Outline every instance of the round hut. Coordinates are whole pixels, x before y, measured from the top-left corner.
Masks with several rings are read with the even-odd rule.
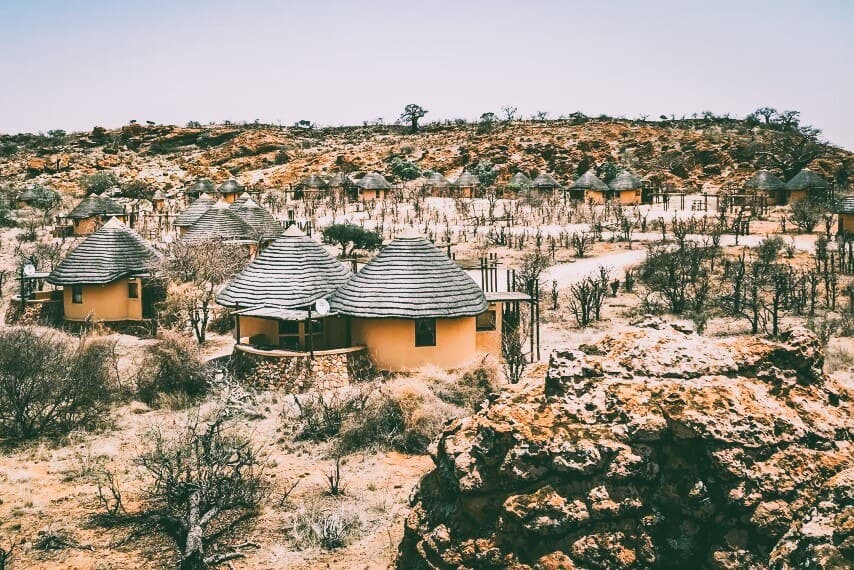
[[[88,236],[60,262],[45,280],[49,283],[63,287],[64,319],[71,321],[137,321],[153,317],[153,299],[145,285],[151,266],[160,256],[144,239],[116,218],[112,218],[95,232]]]
[[[554,195],[558,190],[562,190],[562,185],[553,177],[547,173],[541,173],[531,182],[531,186],[541,192],[550,192]]]
[[[358,198],[363,201],[372,200],[385,200],[388,192],[394,187],[380,174],[375,172],[368,172],[359,180],[355,183],[358,189]]]
[[[184,195],[194,198],[201,196],[203,194],[213,194],[215,191],[215,185],[209,178],[199,178],[191,185],[184,190]]]
[[[333,294],[329,301],[333,311],[350,318],[351,339],[353,343],[366,346],[370,357],[380,369],[392,371],[414,370],[426,365],[433,365],[447,369],[460,368],[480,353],[477,318],[490,309],[483,291],[466,273],[433,244],[423,237],[413,233],[407,233],[395,239]]]
[[[202,193],[193,203],[182,211],[176,218],[173,224],[176,228],[179,236],[184,235],[189,228],[217,202],[212,197],[206,193]]]
[[[228,203],[234,202],[240,194],[244,192],[244,187],[238,182],[232,178],[221,184],[217,189],[220,199]]]
[[[328,191],[329,187],[328,183],[320,176],[316,173],[312,173],[296,185],[296,198],[304,197],[309,199],[318,197],[324,194]]]
[[[422,187],[426,193],[434,197],[444,197],[448,195],[451,184],[452,183],[439,172],[434,172],[424,180]]]
[[[766,194],[777,204],[785,204],[787,200],[787,193],[785,183],[771,172],[767,170],[759,170],[749,179],[744,184],[744,188],[754,192]]]
[[[616,176],[609,185],[613,198],[619,201],[620,204],[627,205],[637,205],[641,203],[643,183],[641,179],[629,170],[623,169]]]
[[[839,200],[834,211],[837,215],[838,219],[838,236],[849,239],[854,236],[854,195],[846,196]]]
[[[831,187],[830,183],[818,174],[808,168],[803,168],[800,172],[787,182],[785,186],[788,193],[788,201],[791,202],[802,200],[809,197],[818,197],[828,195]]]
[[[236,212],[239,217],[251,227],[257,240],[263,244],[268,242],[281,236],[283,231],[281,223],[265,208],[250,198],[249,197],[238,209],[230,208]]]
[[[223,201],[219,201],[207,209],[183,234],[182,239],[189,243],[210,240],[222,240],[226,242],[242,244],[255,244],[255,230],[233,211],[229,208],[229,204]]]
[[[73,222],[73,234],[78,236],[91,234],[95,231],[106,221],[113,217],[117,218],[122,222],[127,222],[127,214],[123,207],[108,197],[91,194],[85,198],[72,209],[67,216]]]
[[[244,191],[232,202],[229,207],[235,210],[239,208],[251,198],[250,194],[248,192]]]
[[[604,203],[609,189],[608,185],[596,176],[592,169],[590,169],[575,180],[569,188],[570,198],[576,200],[588,200],[594,203]]]
[[[294,351],[301,352],[346,348],[350,346],[347,331],[346,321],[330,313],[323,315],[310,311],[317,300],[325,298],[347,281],[350,273],[345,266],[335,259],[319,244],[304,234],[295,226],[291,226],[264,250],[227,284],[217,297],[218,304],[234,309],[237,349],[246,352]]]
[[[475,194],[476,189],[479,184],[478,178],[468,172],[464,172],[454,181],[453,186],[457,197],[466,198],[472,198]]]
[[[523,172],[519,171],[512,175],[508,182],[507,186],[517,190],[524,190],[532,186],[532,180],[526,175]]]

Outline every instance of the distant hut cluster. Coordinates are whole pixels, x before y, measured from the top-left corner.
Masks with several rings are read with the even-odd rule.
[[[854,195],[849,195],[841,198],[838,202],[834,211],[837,215],[838,221],[838,235],[848,238],[854,238]]]
[[[76,236],[84,236],[94,233],[103,223],[114,217],[127,224],[128,215],[124,208],[109,197],[92,194],[85,198],[68,213],[66,217],[72,221],[72,233]]]
[[[760,170],[744,183],[744,189],[757,194],[766,195],[774,204],[783,205],[815,197],[827,197],[831,188],[831,184],[818,174],[808,168],[804,168],[786,182],[767,170]]]

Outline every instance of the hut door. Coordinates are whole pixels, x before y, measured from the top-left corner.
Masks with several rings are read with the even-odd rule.
[[[151,319],[155,318],[155,304],[165,299],[165,291],[162,286],[159,286],[149,282],[144,281],[142,289],[142,298],[141,302],[142,306],[142,319]]]

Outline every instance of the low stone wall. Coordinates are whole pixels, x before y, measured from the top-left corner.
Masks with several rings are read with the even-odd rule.
[[[315,354],[313,359],[307,355],[277,356],[248,352],[236,347],[232,359],[231,365],[234,372],[240,380],[261,388],[268,388],[280,389],[289,393],[302,393],[314,388],[323,390],[342,386],[361,380],[373,368],[365,349],[339,353],[323,354]]]
[[[28,302],[22,307],[19,300],[11,299],[8,304],[5,315],[5,323],[10,326],[14,325],[23,326],[57,326],[62,323],[63,311],[62,301],[48,301]]]

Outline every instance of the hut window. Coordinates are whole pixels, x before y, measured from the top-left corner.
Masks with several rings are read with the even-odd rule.
[[[83,300],[83,290],[82,285],[72,285],[72,303],[77,304],[82,304]]]
[[[415,347],[430,346],[436,346],[436,320],[433,318],[428,318],[424,319],[415,319]]]
[[[128,299],[139,299],[139,286],[138,282],[133,281],[128,283]]]
[[[496,330],[496,311],[490,310],[476,316],[476,331],[492,331]]]
[[[279,335],[299,335],[299,321],[291,321],[279,320]]]

